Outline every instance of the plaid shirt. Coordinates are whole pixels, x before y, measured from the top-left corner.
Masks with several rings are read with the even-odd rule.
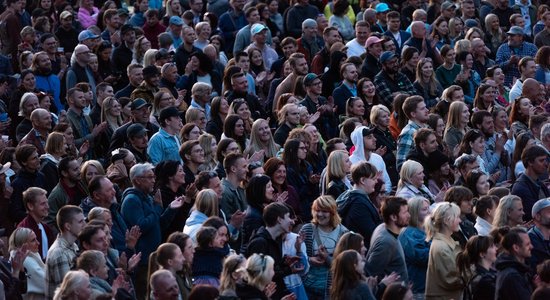
[[[400,172],[401,167],[406,160],[406,157],[414,146],[414,141],[413,136],[415,132],[419,129],[424,127],[412,121],[409,121],[407,125],[403,128],[398,138],[397,143],[397,150],[396,154],[397,162],[397,168]]]
[[[46,271],[45,275],[46,281],[46,295],[48,299],[52,299],[56,288],[61,284],[66,273],[72,269],[75,265],[75,261],[77,257],[78,247],[75,243],[71,244],[59,234],[57,238],[48,251],[46,262]]]
[[[376,88],[376,93],[383,104],[389,107],[392,107],[393,99],[393,93],[397,92],[401,92],[412,96],[416,94],[416,90],[410,80],[403,73],[399,72],[395,75],[396,80],[394,80],[388,76],[386,72],[382,70],[375,77],[373,82]]]
[[[502,69],[505,75],[505,86],[511,86],[514,78],[520,78],[521,76],[517,64],[509,64],[510,59],[512,55],[520,56],[520,59],[526,56],[535,57],[537,51],[537,47],[533,44],[528,42],[523,42],[519,48],[511,48],[508,43],[502,44],[498,49],[496,55],[496,62]]]

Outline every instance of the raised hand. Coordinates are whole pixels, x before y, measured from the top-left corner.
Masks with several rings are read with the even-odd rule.
[[[135,225],[129,230],[127,230],[125,235],[126,247],[130,249],[134,249],[136,244],[140,237],[142,233],[139,226]]]
[[[127,271],[131,272],[132,271],[134,270],[137,265],[138,265],[141,259],[141,257],[142,255],[140,251],[139,253],[133,255],[128,261],[128,267]]]
[[[281,193],[276,197],[275,202],[286,203],[286,202],[288,199],[288,191],[285,191]]]
[[[271,298],[271,296],[275,293],[276,289],[276,283],[274,282],[270,282],[264,289],[264,291],[263,291],[267,298]]]

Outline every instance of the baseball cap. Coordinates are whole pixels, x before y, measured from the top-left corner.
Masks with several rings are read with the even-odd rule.
[[[539,199],[533,206],[532,209],[532,214],[531,214],[533,217],[538,213],[544,209],[548,207],[550,207],[550,198]]]
[[[157,67],[153,65],[149,65],[151,66],[144,67],[142,72],[144,78],[149,78],[155,76],[160,75],[160,73]]]
[[[314,81],[320,77],[320,76],[314,73],[308,73],[308,74],[304,76],[303,81],[303,85],[306,86],[310,86],[313,82]]]
[[[524,33],[522,28],[518,26],[512,26],[507,33],[509,35],[523,35]]]
[[[368,38],[364,46],[368,48],[374,44],[376,44],[381,42],[384,41],[376,36],[372,36]]]
[[[388,5],[389,4],[384,3],[380,3],[378,4],[377,4],[375,8],[377,14],[378,13],[383,13],[389,11],[390,9]]]
[[[127,130],[127,137],[129,138],[145,136],[148,131],[142,124],[138,123],[133,123],[135,124],[130,125]]]
[[[120,30],[121,34],[123,35],[130,31],[135,31],[135,28],[130,24],[126,24],[122,25],[122,26]]]
[[[380,57],[380,63],[382,63],[382,64],[389,60],[393,59],[394,58],[398,56],[393,52],[389,51],[386,51],[382,53]]]
[[[150,104],[145,100],[142,98],[136,98],[131,104],[130,106],[131,110],[137,110],[143,108],[144,106],[148,106],[151,107],[151,104]]]
[[[156,53],[155,58],[156,60],[163,59],[169,59],[173,54],[174,56],[174,51],[169,51],[166,49],[162,48]]]
[[[100,36],[96,35],[90,31],[89,30],[85,30],[81,32],[80,33],[78,37],[78,41],[81,42],[82,42],[89,39],[95,39],[99,37]]]
[[[69,17],[73,17],[72,13],[68,11],[63,11],[60,15],[60,19],[65,19]]]
[[[269,29],[264,25],[259,23],[255,23],[251,28],[251,35],[253,36],[259,33],[264,30],[265,30]]]
[[[362,133],[362,135],[363,137],[368,136],[374,133],[375,129],[375,127],[369,127],[363,126]]]
[[[480,26],[479,25],[477,21],[473,19],[467,19],[465,22],[465,26],[469,28],[476,27]]]
[[[128,9],[124,8],[121,8],[117,9],[117,12],[118,16],[129,16],[129,12]]]
[[[161,110],[159,116],[159,120],[158,120],[160,124],[163,124],[166,119],[173,117],[179,117],[181,116],[181,112],[175,107],[171,106],[172,107],[168,107]]]
[[[441,4],[441,10],[447,10],[452,8],[456,10],[457,6],[453,3],[449,1],[446,1]]]
[[[183,19],[181,17],[177,16],[171,16],[169,20],[169,24],[172,25],[180,26],[184,25]]]
[[[310,27],[317,27],[317,23],[314,19],[308,18],[302,22],[302,29],[304,29]]]

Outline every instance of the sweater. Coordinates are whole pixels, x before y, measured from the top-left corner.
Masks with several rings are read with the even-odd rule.
[[[380,276],[381,278],[394,272],[396,272],[404,282],[408,282],[408,277],[407,266],[405,260],[405,255],[401,244],[395,235],[388,230],[385,223],[378,226],[373,233],[367,255],[367,262],[365,266],[366,274],[373,276]]]

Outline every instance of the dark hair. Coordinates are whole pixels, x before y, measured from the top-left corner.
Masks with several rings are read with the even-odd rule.
[[[466,175],[465,180],[465,184],[464,186],[468,188],[473,194],[473,197],[479,197],[480,195],[477,189],[477,183],[480,177],[487,175],[478,169],[474,169],[469,171]]]
[[[473,194],[471,190],[469,188],[462,186],[453,186],[450,188],[445,192],[444,199],[445,202],[455,203],[458,207],[464,201],[469,201],[473,198]]]
[[[287,167],[290,167],[296,170],[300,170],[301,168],[305,163],[300,161],[298,157],[299,146],[301,142],[300,140],[296,139],[290,139],[285,142],[284,147],[282,159]]]
[[[327,158],[335,149],[337,144],[341,143],[345,143],[344,142],[341,138],[333,138],[327,141],[326,142],[325,151],[327,155]],[[265,171],[265,166],[264,169]]]
[[[224,159],[223,161],[223,165],[226,172],[226,173],[230,173],[231,169],[231,167],[233,167],[239,159],[244,158],[244,157],[242,154],[238,153],[229,153]]]
[[[333,14],[336,16],[343,16],[345,13],[349,5],[349,2],[346,0],[335,0],[333,3]]]
[[[266,198],[265,196],[267,185],[270,181],[270,177],[266,175],[259,174],[254,176],[250,179],[245,191],[246,195],[246,199],[248,203],[248,205],[262,212],[265,204],[272,201]]]
[[[198,191],[208,188],[210,180],[219,176],[218,175],[215,171],[201,171],[196,177],[194,183]]]
[[[498,205],[499,199],[497,196],[491,195],[481,196],[476,202],[475,205],[475,214],[482,218],[487,218],[488,214],[487,210],[495,208]]]
[[[182,144],[179,150],[179,154],[182,159],[184,162],[184,163],[188,160],[186,157],[186,155],[191,153],[192,148],[196,146],[196,145],[200,145],[198,140],[194,140],[192,141],[187,141]]]
[[[274,202],[269,204],[264,208],[263,213],[263,219],[267,227],[272,227],[276,225],[278,220],[278,218],[284,218],[287,213],[291,213],[289,209],[285,204],[277,202]]]
[[[101,183],[103,179],[109,179],[105,176],[103,175],[95,175],[90,181],[88,185],[88,191],[91,198],[93,198],[95,192],[101,189]]]
[[[418,145],[419,147],[420,143],[425,143],[427,140],[429,136],[434,135],[435,137],[435,132],[433,129],[429,128],[419,128],[414,134],[414,142],[417,147]]]
[[[354,250],[360,253],[361,253],[361,243],[365,241],[362,235],[357,233],[353,232],[350,231],[341,236],[337,243],[332,256],[336,257],[341,253],[346,250]]]
[[[194,51],[189,57],[189,58],[196,57],[199,61],[199,66],[198,68],[206,73],[210,73],[213,69],[213,64],[209,57],[201,51]]]
[[[225,138],[227,139],[222,139],[218,144],[217,150],[216,153],[216,160],[220,162],[223,162],[224,159],[223,152],[227,150],[227,148],[231,143],[236,142],[234,139],[230,138]]]
[[[181,165],[181,161],[169,160],[163,160],[155,167],[154,172],[156,179],[156,183],[157,187],[161,187],[166,186],[169,182],[169,178],[173,176],[177,173],[178,169]]]
[[[512,156],[512,162],[510,166],[515,167],[516,163],[520,161],[522,156],[523,150],[525,150],[529,141],[534,139],[533,135],[530,131],[526,131],[521,133],[516,137],[516,143]],[[515,179],[515,172],[512,172],[512,179]],[[525,164],[524,167],[526,167]]]
[[[482,254],[486,253],[490,247],[494,244],[492,237],[489,236],[473,235],[467,242],[464,248],[464,250],[457,255],[456,260],[457,266],[460,273],[467,278],[471,273],[471,265],[476,264],[480,262],[482,258]]]
[[[275,157],[272,157],[265,162],[263,166],[266,175],[270,177],[272,179],[275,173],[279,168],[281,166],[285,166],[286,169],[285,163],[280,159]],[[274,184],[274,188],[278,191],[276,192],[281,192],[287,190],[287,181],[286,180],[280,188],[279,190]]]
[[[362,178],[374,178],[378,172],[375,166],[365,161],[357,163],[353,167],[352,165],[351,173],[353,182],[358,183],[361,179]]]
[[[386,197],[381,206],[381,214],[383,219],[385,223],[389,223],[391,220],[391,216],[395,215],[399,215],[402,206],[407,206],[408,204],[406,199],[399,197],[395,197],[391,196],[393,197]]]
[[[548,154],[545,149],[540,146],[536,145],[531,145],[524,149],[521,156],[521,159],[526,169],[529,168],[530,164],[537,158],[542,156],[547,157]]]
[[[63,173],[64,172],[68,172],[69,168],[69,165],[71,162],[76,160],[76,158],[72,157],[67,157],[63,158],[59,161],[57,169],[58,169],[58,175],[60,179],[63,178],[64,178]]]
[[[389,300],[404,299],[404,298],[406,294],[409,290],[410,289],[407,283],[403,282],[395,282],[391,284],[384,290],[384,293],[382,297],[382,300]]]
[[[463,153],[472,154],[472,150],[470,144],[470,142],[475,142],[478,138],[482,137],[481,138],[485,139],[485,137],[481,132],[481,131],[474,129],[467,131],[463,138],[460,145],[460,152]]]
[[[234,132],[235,130],[236,123],[240,120],[242,120],[244,125],[244,119],[243,121],[240,116],[233,114],[229,114],[226,118],[224,122],[224,126],[223,131],[226,137],[229,137],[234,139],[240,147],[241,151],[241,152],[245,150],[246,146],[246,134],[242,133],[244,134],[241,136],[236,136]]]
[[[211,285],[205,284],[197,284],[199,285],[194,285],[187,299],[190,300],[213,300],[218,299],[219,295],[219,290],[215,287]]]
[[[424,100],[422,96],[414,95],[415,96],[410,96],[406,98],[403,104],[403,111],[409,120],[411,117],[411,113],[415,111],[420,103],[424,102]]]
[[[37,153],[37,149],[34,145],[26,144],[22,144],[24,145],[20,145],[15,148],[15,158],[18,163],[22,166],[36,151]]]
[[[472,127],[482,129],[480,128],[483,122],[484,118],[489,117],[493,118],[492,114],[486,110],[479,110],[475,112],[472,114],[471,119]]]
[[[539,264],[536,269],[537,273],[537,274],[540,278],[542,282],[546,283],[550,283],[550,259],[546,259],[546,260]]]
[[[209,248],[217,233],[217,229],[213,227],[203,226],[201,226],[196,235],[196,239],[198,246],[198,248],[202,249],[206,249]]]
[[[501,242],[502,247],[507,251],[512,254],[513,254],[513,246],[516,245],[522,245],[523,241],[520,235],[521,234],[527,234],[527,230],[525,228],[521,227],[514,227],[509,230],[504,236]]]
[[[548,59],[550,56],[550,46],[544,46],[540,48],[539,49],[535,56],[535,62],[541,67],[546,69],[550,68],[550,66],[548,63]]]
[[[100,230],[104,230],[105,226],[93,225],[88,224],[82,229],[78,235],[78,239],[79,243],[83,248],[84,245],[82,244],[86,243],[90,244],[92,237],[97,234]],[[86,249],[89,250],[91,249]]]

